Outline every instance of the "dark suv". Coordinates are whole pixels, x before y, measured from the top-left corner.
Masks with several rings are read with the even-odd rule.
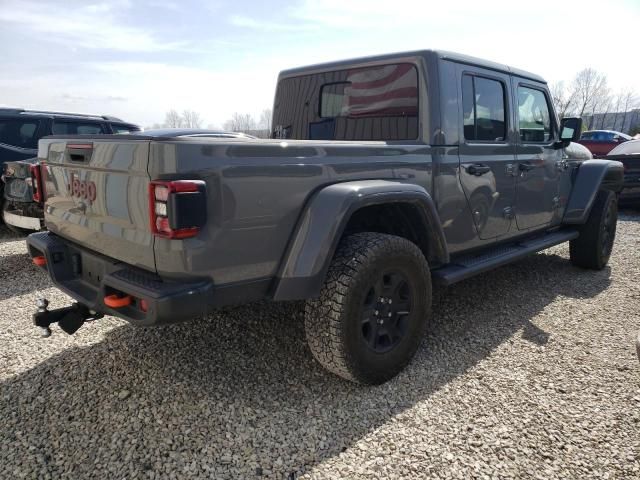
[[[31,177],[32,166],[37,164],[38,139],[48,135],[105,134],[122,134],[140,132],[140,126],[125,122],[115,117],[54,112],[35,111],[19,109],[0,108],[0,169],[4,183],[0,181],[0,205],[3,213],[2,218],[11,229],[39,230],[41,226],[42,210],[38,202],[33,202],[34,181]]]

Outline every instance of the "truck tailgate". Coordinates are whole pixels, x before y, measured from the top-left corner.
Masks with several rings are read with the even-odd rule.
[[[113,138],[81,136],[62,139],[53,138],[41,140],[39,146],[40,161],[44,163],[43,180],[46,198],[45,213],[45,224],[50,231],[86,248],[123,262],[150,270],[155,271],[153,247],[154,238],[150,232],[148,193],[149,178],[147,170],[149,158],[149,140],[125,139],[121,135]]]

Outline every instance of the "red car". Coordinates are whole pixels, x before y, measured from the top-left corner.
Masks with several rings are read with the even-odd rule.
[[[620,132],[608,130],[595,130],[583,132],[578,142],[588,148],[595,158],[601,157],[606,155],[615,147],[621,143],[633,139],[630,136]]]

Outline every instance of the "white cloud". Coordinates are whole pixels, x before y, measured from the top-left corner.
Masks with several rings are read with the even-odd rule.
[[[30,30],[35,35],[47,35],[47,39],[56,43],[69,44],[75,47],[112,50],[127,52],[149,52],[178,49],[185,46],[185,42],[167,42],[156,38],[147,30],[125,26],[118,16],[123,14],[130,6],[129,2],[121,1],[75,6],[64,8],[54,4],[41,3],[29,0],[4,0],[0,12],[0,21]]]

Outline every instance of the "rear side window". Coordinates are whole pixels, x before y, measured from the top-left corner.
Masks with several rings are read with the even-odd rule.
[[[38,139],[36,135],[39,125],[39,120],[5,119],[0,119],[0,143],[7,144],[15,147],[33,149],[37,148]]]
[[[546,96],[541,90],[520,86],[518,88],[518,118],[520,138],[522,142],[531,143],[535,143],[539,142],[546,143],[550,142],[553,136],[552,129],[550,111]]]
[[[114,134],[128,134],[138,132],[140,131],[140,129],[136,127],[123,125],[116,125],[112,124],[111,127],[113,131]]]
[[[413,65],[405,63],[350,69],[285,79],[279,82],[274,111],[274,138],[329,140],[378,140],[383,141],[406,140],[418,140],[418,112],[419,96],[417,68]]]
[[[103,127],[100,123],[85,122],[65,121],[55,120],[52,129],[53,135],[93,135],[106,133]]]
[[[501,142],[505,140],[506,134],[505,94],[503,85],[500,81],[471,75],[463,75],[462,91],[463,89],[463,114],[464,136],[466,140],[479,141]]]

